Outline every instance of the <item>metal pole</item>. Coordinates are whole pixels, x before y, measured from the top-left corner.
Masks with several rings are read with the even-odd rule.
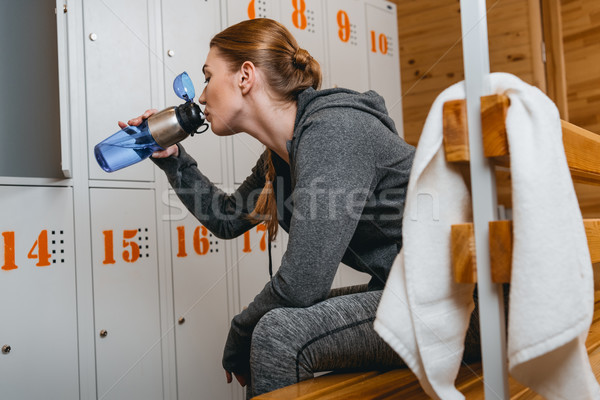
[[[489,161],[484,157],[481,124],[480,96],[489,95],[491,90],[488,79],[489,75],[489,58],[486,9],[486,0],[460,0],[463,42],[463,60],[465,76],[470,155],[472,198],[476,253],[482,355],[485,399],[509,399],[503,294],[500,285],[492,283],[490,266],[488,222],[497,219],[497,202],[494,170]]]

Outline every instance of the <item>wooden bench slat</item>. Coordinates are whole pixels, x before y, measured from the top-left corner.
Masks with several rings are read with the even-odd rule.
[[[366,400],[373,399],[382,400],[386,399],[419,398],[427,398],[414,374],[409,369],[397,369],[377,375],[365,380],[319,398],[321,400]]]
[[[302,400],[316,400],[327,394],[368,379],[381,373],[377,371],[367,371],[363,372],[336,374],[329,374],[301,382],[297,384],[285,387],[269,393],[254,397],[255,400],[285,400],[289,399]]]

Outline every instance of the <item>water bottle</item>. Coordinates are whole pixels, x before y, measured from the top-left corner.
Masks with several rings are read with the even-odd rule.
[[[195,91],[192,82],[187,73],[183,72],[174,79],[173,88],[177,96],[187,102],[176,107],[169,107],[153,115],[144,121],[138,126],[128,126],[115,133],[95,146],[94,152],[97,162],[104,171],[113,172],[148,158],[154,151],[163,150],[193,134],[204,132],[208,127],[203,113],[198,105],[193,102]],[[197,131],[201,127],[205,127],[202,131]]]

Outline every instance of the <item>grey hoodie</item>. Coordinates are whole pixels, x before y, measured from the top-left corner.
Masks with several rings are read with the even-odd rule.
[[[277,307],[308,307],[327,298],[340,262],[372,276],[368,286],[370,290],[382,289],[394,259],[402,245],[402,218],[407,185],[415,149],[398,136],[393,120],[389,117],[382,97],[372,91],[361,94],[347,89],[330,89],[318,91],[308,89],[300,93],[293,137],[287,144],[289,165],[273,152],[272,157],[277,175],[274,185],[277,200],[279,225],[290,234],[288,244],[278,271],[248,307],[233,319],[224,352],[223,365],[227,371],[242,373],[249,370],[250,341],[254,327],[265,313]],[[165,172],[172,186],[188,209],[218,238],[235,238],[254,226],[246,217],[254,208],[256,198],[265,183],[264,165],[265,153],[261,156],[251,174],[234,194],[227,195],[213,185],[196,167],[195,161],[180,147],[180,157],[153,160]]]

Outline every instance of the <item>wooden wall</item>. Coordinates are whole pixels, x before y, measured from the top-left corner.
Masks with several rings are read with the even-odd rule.
[[[561,0],[562,31],[567,91],[567,100],[569,116],[569,121],[593,132],[600,133],[600,0]]]
[[[398,21],[405,139],[412,144],[417,144],[428,111],[436,96],[444,89],[452,84],[464,79],[462,49],[459,0],[393,0],[398,8]],[[492,71],[510,72],[545,90],[545,82],[541,52],[541,21],[538,1],[533,0],[488,0],[488,31],[490,50],[490,63]]]
[[[488,32],[491,70],[511,73],[545,91],[557,103],[564,119],[594,132],[600,133],[600,0],[495,0],[488,0]],[[430,107],[438,94],[452,84],[464,79],[463,67],[459,0],[390,0],[397,4],[405,138],[407,142],[416,145]],[[575,184],[582,211],[586,218],[600,218],[600,187]],[[499,179],[499,203],[510,207],[510,174],[506,172]],[[545,38],[549,62],[544,66],[542,52],[542,37]],[[542,19],[540,1],[544,6],[544,31],[542,35]]]

